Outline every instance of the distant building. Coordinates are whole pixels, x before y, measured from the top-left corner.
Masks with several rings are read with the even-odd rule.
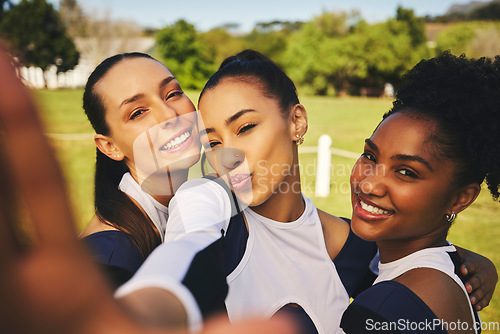
[[[58,74],[55,66],[48,69],[45,74],[48,89],[69,88],[77,88],[84,87],[90,74],[101,61],[108,57],[118,53],[129,52],[142,52],[150,54],[153,52],[155,41],[153,37],[137,37],[135,38],[120,38],[108,39],[86,38],[79,38],[75,39],[76,46],[80,53],[80,57],[78,65],[72,70]],[[41,68],[31,67],[22,67],[19,72],[27,85],[33,88],[44,88],[44,74]]]

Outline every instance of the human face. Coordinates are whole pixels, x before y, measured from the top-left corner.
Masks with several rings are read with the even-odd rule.
[[[285,182],[290,183],[297,177],[290,172],[296,155],[296,146],[293,142],[293,133],[295,133],[295,126],[290,117],[284,117],[277,101],[264,95],[258,86],[226,78],[215,87],[205,92],[200,100],[199,108],[204,130],[200,131],[200,139],[207,152],[208,161],[218,174],[226,178],[240,199],[246,204],[254,207],[263,204],[273,195],[279,194],[283,191],[293,191],[292,186],[278,188]],[[300,183],[297,188],[300,194]]]
[[[157,61],[146,58],[133,58],[123,60],[115,65],[95,86],[96,93],[101,97],[106,111],[105,119],[110,129],[109,140],[115,150],[111,158],[115,156],[125,160],[133,175],[143,180],[156,171],[165,167],[170,171],[185,170],[197,162],[199,158],[200,147],[196,125],[196,117],[194,105],[183,92],[179,84],[168,69]]]
[[[455,167],[453,162],[443,159],[438,159],[432,149],[433,144],[429,136],[435,128],[434,122],[409,116],[403,112],[392,115],[382,122],[370,138],[366,140],[364,152],[355,165],[350,178],[353,210],[352,223],[352,230],[363,239],[380,242],[391,241],[404,243],[407,248],[412,241],[420,244],[431,243],[446,236],[449,225],[445,218],[446,210],[449,205]]]

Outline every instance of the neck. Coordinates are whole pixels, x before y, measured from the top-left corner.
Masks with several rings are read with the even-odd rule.
[[[404,240],[391,240],[377,241],[377,245],[379,249],[380,259],[381,263],[386,263],[395,261],[413,253],[423,249],[448,245],[446,240],[448,228],[447,226],[445,229],[441,228],[428,235]]]
[[[275,193],[270,196],[265,202],[252,208],[254,211],[263,216],[270,219],[281,222],[290,222],[294,221],[301,216],[305,209],[305,204],[302,197],[300,182],[299,166],[297,159],[295,159],[289,174],[286,176]]]
[[[133,172],[131,168],[131,174],[134,179],[141,187],[145,191],[157,201],[163,205],[168,206],[176,191],[183,183],[187,181],[189,169],[185,169],[170,171],[164,171],[152,174],[140,182],[137,173]]]

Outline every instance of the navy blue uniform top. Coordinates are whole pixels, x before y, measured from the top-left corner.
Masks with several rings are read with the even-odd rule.
[[[144,261],[138,249],[133,243],[128,235],[122,231],[114,230],[107,230],[94,233],[81,239],[87,247],[91,253],[95,262],[99,264],[100,267],[112,285],[115,289],[131,278]]]
[[[410,289],[404,285],[395,281],[390,280],[379,282],[360,294],[349,306],[342,316],[341,326],[345,333],[350,334],[375,334],[377,333],[412,334],[430,333],[435,334],[447,334],[446,327],[441,324],[438,318],[428,305]],[[455,268],[455,272],[464,283],[466,278],[461,274],[459,269],[461,261],[457,253],[449,253]],[[474,313],[476,323],[481,323],[476,311]]]

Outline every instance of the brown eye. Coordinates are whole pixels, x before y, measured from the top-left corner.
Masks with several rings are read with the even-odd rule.
[[[419,177],[418,176],[417,174],[412,171],[408,169],[401,169],[397,171],[400,174],[406,177],[415,178]]]
[[[374,155],[368,152],[363,152],[365,153],[361,154],[361,157],[369,160],[376,163],[376,159]]]
[[[133,120],[138,117],[142,115],[142,114],[147,111],[146,110],[140,109],[141,110],[137,110],[133,112],[129,119],[132,120]]]
[[[166,95],[168,96],[164,99],[169,100],[171,98],[182,95],[183,93],[183,91],[175,91],[171,93],[172,94]]]
[[[248,124],[241,128],[238,132],[238,134],[244,133],[250,130],[256,126],[258,124]]]

